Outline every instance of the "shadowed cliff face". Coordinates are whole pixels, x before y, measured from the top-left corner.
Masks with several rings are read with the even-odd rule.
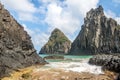
[[[4,7],[0,4],[0,77],[3,77],[9,74],[9,72],[13,71],[14,70],[18,70],[16,69],[22,68],[36,64],[43,63],[44,63],[44,60],[37,55],[32,43],[30,37],[21,25],[18,23],[16,21]]]
[[[51,34],[51,35],[48,42],[43,46],[40,52],[40,53],[53,54],[67,54],[71,47],[71,43],[69,39],[65,36],[63,32],[62,32],[58,29],[56,28]]]
[[[88,54],[105,53],[120,53],[120,24],[119,26],[115,20],[111,18],[107,18],[104,14],[102,6],[97,7],[99,8],[93,9],[92,9],[89,11],[84,19],[84,24],[82,26],[81,30],[79,34],[72,44],[71,51],[70,49],[71,54],[84,54],[84,55]]]

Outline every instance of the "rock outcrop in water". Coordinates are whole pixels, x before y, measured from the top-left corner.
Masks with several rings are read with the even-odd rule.
[[[97,55],[96,55],[91,58],[90,57],[89,63],[95,65],[102,66],[103,68],[104,69],[105,69],[119,73],[120,73],[120,54],[99,54]]]
[[[42,58],[37,55],[36,50],[35,50],[31,41],[31,38],[24,29],[10,14],[6,9],[5,10],[3,6],[0,2],[0,78],[6,76],[8,76],[11,71],[15,70],[29,66],[36,64],[38,64],[45,63],[45,62]]]
[[[52,32],[48,42],[43,46],[40,52],[41,55],[41,53],[50,54],[67,54],[71,47],[71,41],[65,36],[63,32],[62,32],[58,29],[57,28],[52,31],[54,32]]]
[[[80,54],[86,55],[90,54],[103,53],[120,53],[120,24],[119,26],[115,20],[111,18],[107,18],[104,14],[102,6],[99,6],[99,7],[95,9],[91,9],[87,14],[84,20],[84,24],[82,26],[81,30],[79,34],[72,44],[70,52],[72,54],[77,54],[82,55]]]
[[[45,56],[44,59],[51,59],[54,60],[52,59],[57,60],[64,60],[65,59],[64,56],[60,55],[51,55],[49,56]]]

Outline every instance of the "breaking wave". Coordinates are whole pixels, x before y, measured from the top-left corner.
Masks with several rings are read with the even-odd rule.
[[[88,59],[83,59],[78,62],[64,62],[66,61],[58,62],[50,62],[50,63],[45,65],[45,67],[49,68],[58,69],[62,69],[68,71],[81,72],[87,72],[95,74],[104,74],[100,66],[97,66],[88,64]]]

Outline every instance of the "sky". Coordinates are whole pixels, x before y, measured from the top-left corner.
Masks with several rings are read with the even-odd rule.
[[[48,40],[51,33],[55,28],[59,28],[62,32],[64,32],[67,37],[73,42],[76,37],[80,31],[81,29],[81,25],[82,25],[84,21],[84,17],[86,16],[86,12],[87,12],[92,8],[96,8],[100,5],[102,5],[103,6],[105,15],[109,18],[114,18],[120,25],[120,0],[0,0],[0,1],[4,6],[19,23],[21,24],[31,37],[32,41],[37,52],[39,52],[41,48]]]

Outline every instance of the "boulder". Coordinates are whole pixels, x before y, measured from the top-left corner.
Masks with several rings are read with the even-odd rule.
[[[99,55],[94,55],[91,59],[90,57],[89,63],[93,65],[103,66],[101,67],[104,69],[109,70],[115,72],[120,73],[120,54],[113,54],[115,55],[111,54],[107,55],[109,54],[97,54]]]

